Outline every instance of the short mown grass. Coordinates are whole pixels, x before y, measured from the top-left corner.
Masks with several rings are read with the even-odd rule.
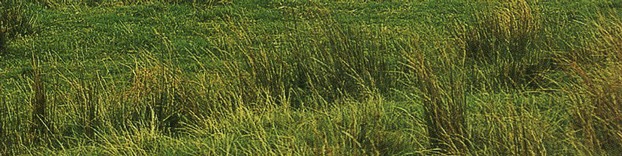
[[[211,1],[159,0],[102,0],[94,1],[34,0],[26,1],[8,0],[0,4],[0,155],[353,155],[619,155],[622,151],[622,129],[620,64],[622,40],[619,3],[611,1],[539,1],[535,0],[481,1],[444,0],[438,1],[369,1],[215,0]]]

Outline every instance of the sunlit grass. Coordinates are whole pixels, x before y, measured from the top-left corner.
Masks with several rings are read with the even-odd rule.
[[[239,1],[125,0],[76,1],[53,0],[13,1],[1,2],[0,54],[0,155],[344,155],[423,155],[446,154],[469,155],[619,155],[622,141],[620,117],[620,63],[622,42],[619,4],[607,1],[556,2],[528,0],[466,2],[457,0],[429,1],[301,1],[279,0],[266,1],[244,0]],[[576,9],[567,6],[587,6]]]

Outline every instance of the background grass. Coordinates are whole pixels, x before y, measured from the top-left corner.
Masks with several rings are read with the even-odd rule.
[[[93,155],[413,155],[449,154],[470,155],[619,155],[622,151],[621,79],[622,25],[619,2],[603,0],[561,1],[514,0],[501,2],[480,0],[407,1],[403,0],[374,1],[220,0],[197,1],[169,0],[102,0],[98,1],[36,0],[27,1],[9,0],[0,3],[0,155]]]

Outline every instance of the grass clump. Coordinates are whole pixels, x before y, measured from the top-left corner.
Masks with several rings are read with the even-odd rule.
[[[231,20],[231,24],[223,29],[224,50],[231,51],[240,51],[232,58],[242,62],[232,62],[231,68],[226,68],[223,72],[229,75],[236,75],[234,84],[245,89],[242,98],[246,104],[261,103],[262,100],[272,100],[296,108],[323,106],[344,99],[352,99],[363,100],[381,91],[389,91],[392,87],[396,87],[395,77],[389,72],[396,69],[390,53],[382,53],[383,45],[396,44],[384,35],[374,36],[373,30],[382,29],[377,26],[368,26],[354,27],[338,24],[334,18],[322,19],[316,19],[289,24],[286,26],[301,27],[301,29],[287,29],[279,33],[279,37],[256,37],[261,35],[254,33],[266,30],[253,30],[251,25],[260,21],[243,18],[235,21]],[[271,41],[266,44],[265,40]]]
[[[33,108],[31,122],[32,124],[30,132],[33,138],[32,139],[35,144],[42,140],[46,139],[46,138],[51,132],[53,128],[50,122],[49,115],[49,107],[47,103],[46,93],[44,81],[42,77],[40,69],[38,69],[38,63],[33,62],[34,69],[33,70],[33,78],[32,76],[33,81],[32,85],[33,97],[31,100],[31,104]]]
[[[31,25],[32,20],[26,13],[26,6],[28,3],[23,1],[17,0],[8,0],[0,2],[0,55],[5,55],[6,51],[9,41],[16,37],[33,33],[33,29]]]
[[[158,63],[153,65],[144,67],[137,67],[134,71],[131,88],[128,89],[126,93],[131,103],[137,104],[131,111],[133,121],[139,123],[134,126],[148,128],[169,133],[173,133],[180,128],[180,120],[185,117],[189,117],[187,113],[198,110],[189,110],[193,104],[185,100],[186,96],[185,86],[181,84],[184,80],[174,68],[165,65],[161,63]],[[140,121],[148,121],[143,123]]]
[[[598,36],[595,42],[596,47],[590,48],[596,55],[607,57],[606,62],[616,62],[622,60],[622,21],[618,17],[616,12],[612,12],[610,13],[601,13],[598,18],[594,24],[598,31]]]
[[[476,106],[470,114],[469,122],[472,126],[471,131],[472,136],[471,140],[474,155],[544,155],[552,153],[563,153],[567,151],[557,150],[555,149],[567,144],[562,141],[566,138],[562,135],[556,135],[555,131],[564,127],[558,127],[561,125],[551,124],[551,122],[560,122],[549,118],[536,105],[550,106],[562,104],[553,99],[551,95],[532,95],[528,92],[517,93],[502,93],[494,95],[483,95],[475,97],[472,102]],[[564,116],[560,113],[554,115]],[[486,149],[497,149],[495,150],[484,150]]]
[[[587,31],[586,35],[579,36],[584,40],[578,41],[574,47],[563,53],[559,54],[560,61],[567,65],[574,63],[581,65],[598,66],[604,67],[611,62],[619,61],[621,57],[619,51],[622,50],[620,46],[622,42],[621,39],[620,30],[622,29],[621,22],[618,18],[617,11],[603,10],[594,15],[594,19],[585,23],[582,23],[582,26],[585,26]]]
[[[594,54],[600,59],[587,62],[577,63],[579,61],[570,62],[569,68],[580,81],[575,84],[570,84],[564,88],[571,95],[574,106],[571,112],[574,120],[573,127],[577,131],[572,137],[579,140],[578,146],[586,154],[605,154],[616,155],[622,153],[622,142],[620,141],[622,132],[622,102],[619,98],[622,94],[622,80],[619,75],[622,70],[622,66],[620,65],[622,50],[620,47],[622,42],[622,37],[619,33],[622,27],[622,22],[618,19],[612,19],[604,18],[612,16],[599,15],[599,17],[594,24],[598,30],[593,41],[586,41],[594,45],[584,49],[592,55],[585,55],[589,58],[594,58]]]
[[[512,0],[505,2],[487,2],[483,4],[488,6],[486,10],[475,15],[476,21],[473,27],[464,34],[463,39],[466,45],[467,55],[470,59],[481,61],[486,63],[492,61],[508,58],[514,60],[520,60],[525,56],[529,55],[534,43],[538,38],[539,32],[541,28],[540,15],[536,4],[531,4],[526,0]]]
[[[543,38],[542,19],[538,6],[537,1],[517,0],[503,2],[477,2],[485,6],[485,11],[475,13],[475,23],[471,26],[461,26],[456,34],[463,44],[468,62],[475,69],[482,69],[481,72],[471,71],[471,85],[478,89],[493,89],[493,90],[525,87],[536,88],[546,85],[544,79],[541,75],[554,68],[554,62],[546,52],[539,47],[546,46],[542,42]]]
[[[572,137],[581,142],[576,146],[580,147],[581,151],[587,154],[604,154],[606,153],[614,155],[621,153],[622,145],[621,139],[622,123],[622,106],[619,98],[622,94],[622,81],[619,76],[622,67],[618,64],[612,64],[611,67],[604,68],[588,72],[578,66],[574,65],[574,70],[581,79],[581,83],[574,85],[568,85],[567,91],[572,92],[572,102],[576,105],[571,111],[574,120],[573,127],[577,131]]]
[[[464,67],[464,57],[455,51],[459,49],[446,48],[447,45],[436,45],[441,48],[432,51],[439,53],[441,57],[438,59],[430,59],[430,57],[426,57],[425,52],[420,51],[416,51],[410,54],[406,54],[407,61],[406,66],[413,71],[415,86],[421,93],[421,98],[423,102],[424,112],[423,117],[426,123],[430,148],[438,152],[445,154],[465,154],[469,153],[469,135],[467,130],[466,91],[465,75],[461,72]]]

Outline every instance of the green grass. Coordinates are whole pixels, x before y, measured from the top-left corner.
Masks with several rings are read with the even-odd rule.
[[[157,0],[101,0],[95,1],[37,0],[0,2],[0,155],[327,155],[619,155],[622,151],[622,106],[621,96],[622,20],[620,2],[605,0],[561,1],[515,0],[510,1],[418,0],[389,0],[381,1],[345,0],[334,1],[322,0],[215,0],[211,1]]]

